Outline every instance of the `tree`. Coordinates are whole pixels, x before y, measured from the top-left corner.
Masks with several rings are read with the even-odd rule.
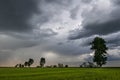
[[[16,63],[15,68],[19,67],[19,64],[17,64]]]
[[[34,60],[30,58],[27,65],[30,67],[34,62]]]
[[[88,67],[91,68],[95,67],[97,66],[93,64],[95,63],[89,62],[88,63]]]
[[[21,67],[22,69],[22,64],[18,64],[20,69]]]
[[[102,67],[103,64],[106,64],[107,56],[107,52],[105,51],[109,49],[107,48],[105,43],[107,42],[102,38],[98,37],[95,37],[93,41],[91,42],[92,48],[91,46],[91,50],[94,50],[95,51],[94,54],[93,62],[97,62],[96,63],[98,67]]]
[[[24,65],[26,68],[28,66],[28,62],[25,62]]]
[[[63,68],[63,64],[62,63],[58,63],[58,67],[61,68]]]
[[[46,62],[45,58],[42,57],[40,60],[40,66],[43,67],[44,67],[44,65]]]
[[[57,65],[53,65],[53,68],[57,68]]]
[[[68,65],[65,65],[65,68],[68,68]]]
[[[21,64],[21,68],[24,68],[24,66],[25,65]]]

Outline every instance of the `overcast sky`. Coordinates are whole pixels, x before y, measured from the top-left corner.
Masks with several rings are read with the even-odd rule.
[[[107,45],[109,49],[107,52],[108,52],[108,62],[107,66],[120,66],[120,0],[0,0],[0,66],[13,66],[18,63],[23,63],[29,59],[29,58],[33,58],[35,61],[34,65],[39,65],[40,56],[41,57],[45,57],[46,59],[47,65],[61,63],[73,65],[78,65],[82,62],[88,61],[92,61],[93,51],[90,50],[90,46],[89,43],[95,38],[93,37],[99,36],[103,38],[107,41]]]

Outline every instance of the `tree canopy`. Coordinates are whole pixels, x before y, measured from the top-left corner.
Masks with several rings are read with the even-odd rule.
[[[96,62],[97,66],[102,67],[103,64],[106,64],[107,58],[107,51],[105,51],[109,49],[106,47],[106,42],[103,38],[97,37],[95,37],[93,41],[91,43],[92,46],[91,49],[92,50],[96,51],[94,52],[94,56],[93,61]]]

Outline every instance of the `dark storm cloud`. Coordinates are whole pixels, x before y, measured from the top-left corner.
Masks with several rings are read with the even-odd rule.
[[[6,36],[6,38],[1,38],[0,36],[0,50],[15,50],[21,48],[27,48],[25,47],[29,48],[27,47],[32,47],[36,45],[38,45],[38,41],[34,40],[27,40],[29,39],[25,40],[26,39],[22,40],[24,39],[19,39],[14,37]]]
[[[120,31],[120,19],[116,19],[118,20],[111,20],[107,22],[103,23],[97,23],[97,22],[92,24],[88,24],[85,26],[84,27],[80,33],[80,31],[78,32],[75,33],[79,33],[75,35],[74,33],[68,38],[71,39],[77,39],[85,37],[88,37],[92,35],[105,35],[113,33]]]
[[[103,37],[106,41],[109,48],[113,49],[119,46],[120,44],[120,32],[116,33],[113,34],[107,35]]]
[[[57,43],[55,42],[50,45],[46,46],[45,50],[54,52],[55,53],[66,55],[78,55],[86,53],[91,52],[90,50],[90,46],[89,45],[85,46],[80,46],[78,43],[80,42],[76,42],[72,41],[74,42],[68,41],[70,42],[63,41],[65,42],[61,42]]]
[[[120,0],[110,0],[114,2],[112,3],[115,3],[116,6],[116,3],[119,7],[120,6],[119,3],[120,5]]]
[[[117,55],[108,55],[108,61],[116,61],[120,60],[120,53],[117,53]]]
[[[0,0],[0,31],[19,31],[17,32],[22,31],[28,31],[32,29],[32,28],[31,24],[30,26],[28,21],[29,19],[32,15],[32,14],[37,13],[38,13],[37,8],[37,0]]]
[[[71,4],[72,0],[44,0],[48,3],[54,3],[60,5],[70,5],[70,2]]]
[[[45,29],[41,29],[37,31],[35,31],[31,33],[22,33],[10,32],[4,33],[10,36],[12,35],[12,37],[17,38],[23,40],[29,40],[30,39],[37,40],[45,38],[54,36],[58,34],[58,33],[53,30],[49,28]]]
[[[90,24],[89,26],[89,24],[85,26],[85,29],[87,29],[89,34],[91,33],[92,34],[96,34],[105,35],[116,32],[120,31],[120,19],[115,19],[117,20],[111,20],[107,22],[103,23],[97,23],[97,22],[93,24]]]
[[[94,12],[91,12],[86,14],[86,15],[84,14],[85,16],[83,16],[83,21],[82,26],[84,27],[80,30],[78,29],[70,31],[70,34],[69,39],[71,40],[78,39],[91,36],[94,35],[106,35],[118,32],[120,31],[120,14],[119,16],[120,12],[120,8],[119,3],[120,1],[118,0],[114,0],[110,2],[113,4],[114,4],[114,9],[111,9],[111,12],[106,15],[109,16],[108,20],[105,20],[106,18],[105,14],[103,18],[100,18],[98,12],[99,12],[99,10],[97,11],[98,10],[94,10],[98,8],[94,8],[94,6],[92,11],[96,11]],[[95,20],[90,17],[91,16],[93,16],[93,15],[86,16],[88,15],[88,14],[92,14],[93,13],[94,15],[98,15],[99,16],[94,16],[95,17]],[[101,13],[100,16],[102,16]],[[93,21],[93,22],[90,21],[94,20]],[[104,13],[103,11],[102,14]]]

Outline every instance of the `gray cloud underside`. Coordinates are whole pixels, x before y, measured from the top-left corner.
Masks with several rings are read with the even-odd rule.
[[[32,28],[31,24],[30,26],[28,21],[29,19],[33,14],[38,12],[37,8],[37,4],[36,0],[0,0],[0,31],[15,31],[19,32],[28,31],[32,29]]]
[[[78,33],[80,34],[74,35],[76,34],[71,34],[73,35],[68,38],[72,39],[76,39],[84,37],[88,37],[96,34],[97,35],[105,35],[113,33],[120,31],[120,20],[118,19],[119,20],[114,20],[104,23],[98,24],[100,23],[96,24],[98,23],[94,23],[89,25],[88,23],[88,25],[84,27],[83,31],[79,32],[81,33],[77,32]]]

